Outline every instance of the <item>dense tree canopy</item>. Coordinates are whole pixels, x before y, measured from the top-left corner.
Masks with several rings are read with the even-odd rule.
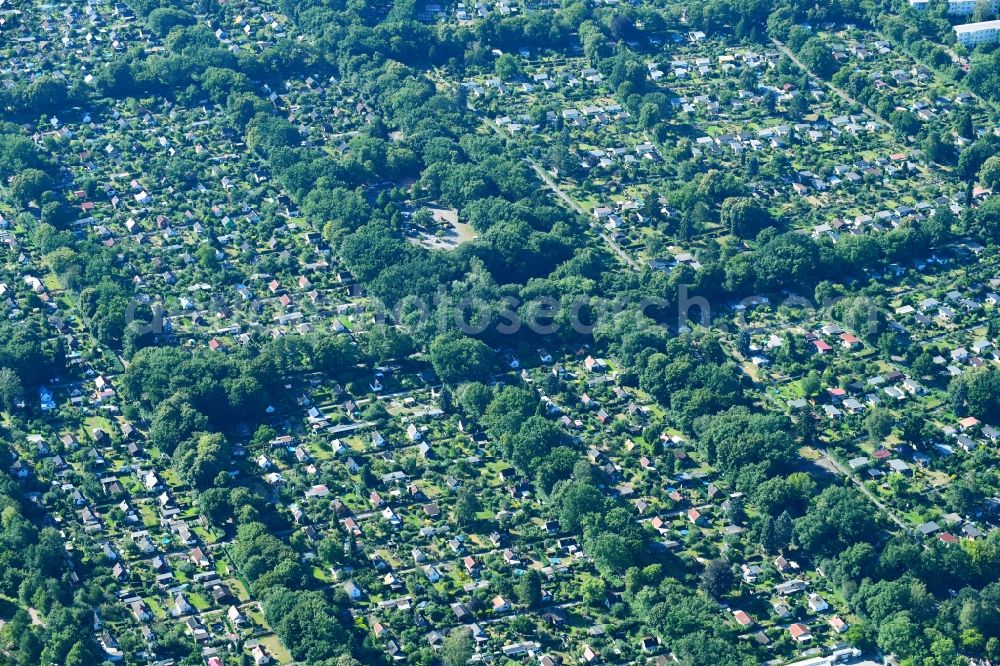
[[[488,380],[493,363],[492,351],[482,342],[474,338],[459,334],[443,334],[436,337],[430,346],[430,360],[438,376],[447,384],[455,385],[463,381]]]
[[[724,474],[751,488],[791,463],[796,452],[796,443],[784,426],[782,418],[776,415],[756,414],[743,407],[736,407],[712,417],[704,417],[698,424],[699,446],[709,460]]]

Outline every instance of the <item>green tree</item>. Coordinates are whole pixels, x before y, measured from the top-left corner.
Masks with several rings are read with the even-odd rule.
[[[84,642],[76,642],[70,649],[65,658],[64,666],[88,666],[94,663],[98,657],[95,653],[94,649]]]
[[[580,457],[576,451],[566,446],[557,446],[546,455],[539,459],[535,466],[534,480],[536,487],[540,492],[549,493],[558,481],[569,478],[573,473],[576,464]]]
[[[479,382],[468,382],[460,385],[456,392],[456,396],[463,411],[470,416],[475,418],[479,418],[483,416],[490,404],[492,397],[492,393],[488,386]]]
[[[997,139],[991,136],[987,136],[977,140],[963,150],[959,156],[957,171],[960,177],[965,181],[970,183],[975,181],[980,169],[986,161],[997,153]]]
[[[197,505],[200,513],[211,524],[218,527],[223,525],[233,514],[233,508],[230,498],[230,491],[225,488],[210,488],[198,494]]]
[[[45,191],[51,189],[52,185],[51,179],[45,172],[35,168],[28,168],[14,176],[10,185],[10,193],[13,200],[23,207],[27,207],[30,202],[38,200]]]
[[[522,472],[527,473],[531,471],[538,460],[548,455],[550,451],[561,443],[564,437],[560,428],[550,421],[538,416],[530,416],[523,424],[517,434],[513,439],[510,462]]]
[[[229,96],[247,92],[250,88],[250,83],[245,74],[223,67],[207,67],[201,75],[202,89],[208,94],[213,103],[220,104],[227,101]]]
[[[913,112],[902,110],[896,110],[891,113],[889,117],[889,121],[897,133],[902,137],[907,137],[919,133],[921,126],[919,118]]]
[[[362,337],[361,344],[363,356],[378,363],[384,363],[391,360],[403,360],[413,353],[414,349],[413,341],[407,334],[392,326],[384,324],[377,324],[366,331]]]
[[[954,119],[954,129],[957,134],[964,139],[971,140],[975,139],[975,130],[971,113],[968,109],[960,108],[955,112]]]
[[[962,515],[971,515],[981,504],[984,498],[984,494],[973,476],[963,479],[957,479],[948,484],[944,494],[945,503],[949,509]]]
[[[0,130],[0,179],[6,179],[28,168],[41,169],[43,165],[42,158],[35,145],[28,137],[18,133],[6,133],[6,130]]]
[[[253,150],[264,155],[269,155],[280,148],[291,147],[299,145],[302,139],[298,130],[286,119],[268,115],[258,114],[247,124],[246,139],[247,146]],[[344,201],[343,194],[352,195],[350,191],[341,192],[337,189],[325,190],[318,188],[313,190],[303,203],[303,211],[309,213],[319,222],[326,221],[334,218],[316,214],[315,205],[316,200],[321,198],[336,201]]]
[[[195,19],[186,11],[172,7],[161,7],[153,10],[147,17],[146,20],[147,25],[155,32],[162,37],[165,37],[173,28],[181,26],[189,26],[195,24]]]
[[[996,155],[991,157],[984,162],[979,174],[981,180],[984,185],[995,192],[1000,192],[1000,155]]]
[[[641,527],[635,523],[633,515],[623,507],[619,506],[602,513],[592,513],[585,520],[583,549],[591,556],[598,571],[607,578],[619,577],[632,567],[640,565],[648,550],[646,538]]]
[[[475,526],[478,522],[477,514],[481,511],[481,507],[477,493],[471,486],[466,485],[460,488],[456,498],[454,513],[456,522],[465,529],[469,529]]]
[[[798,52],[799,59],[813,74],[825,79],[830,79],[839,67],[830,48],[819,37],[811,37]]]
[[[230,461],[230,448],[228,443],[221,433],[201,433],[189,439],[182,441],[173,452],[173,465],[179,476],[186,482],[198,489],[203,489],[211,485],[219,473],[226,469]]]
[[[865,423],[866,430],[872,442],[880,442],[886,438],[892,431],[895,418],[889,410],[876,407],[866,416]]]
[[[804,396],[808,399],[814,398],[818,396],[822,388],[821,376],[815,372],[811,372],[802,379],[801,386]]]
[[[24,399],[24,387],[19,376],[14,371],[9,368],[0,368],[0,405],[6,412],[13,412],[18,402]]]
[[[67,82],[65,78],[57,79],[51,76],[41,76],[23,88],[23,99],[25,110],[37,114],[61,111],[69,100]]]
[[[659,122],[660,116],[660,111],[658,105],[651,103],[644,103],[640,108],[639,122],[641,127],[647,130],[651,129]]]
[[[505,53],[498,57],[494,64],[494,70],[497,76],[504,80],[509,81],[515,78],[521,74],[521,67],[516,57],[509,53]]]
[[[836,553],[852,544],[869,541],[878,535],[870,507],[852,488],[830,486],[812,500],[806,514],[795,522],[795,537],[798,544],[808,552],[817,553]]]
[[[492,352],[486,344],[474,338],[456,333],[438,335],[430,345],[430,359],[436,373],[445,384],[456,385],[462,382],[488,380],[493,363]]]
[[[707,563],[700,577],[700,588],[715,600],[719,600],[731,590],[736,581],[731,565],[726,559],[714,559]]]
[[[521,603],[525,605],[529,608],[536,608],[541,604],[542,596],[542,581],[540,572],[536,569],[530,568],[519,579],[517,585],[517,595]]]
[[[574,480],[557,483],[550,500],[550,512],[557,517],[561,528],[570,532],[579,532],[587,517],[604,511],[607,505],[606,499],[599,489],[591,483],[584,481]]]
[[[969,371],[953,379],[950,388],[952,399],[957,408],[961,409],[960,413],[968,413],[983,421],[994,423],[1000,422],[1000,370],[992,366],[983,366]]]
[[[213,273],[218,271],[220,267],[216,249],[207,243],[199,246],[195,253],[199,266],[205,270]]]
[[[313,591],[294,591],[281,587],[276,587],[264,596],[263,603],[264,617],[290,651],[295,659],[308,663],[315,663],[334,658],[346,652],[349,644],[349,634],[321,593]]]
[[[879,627],[877,638],[878,645],[886,654],[893,654],[903,657],[921,657],[925,652],[925,647],[917,624],[908,612],[902,611],[895,615]]]
[[[952,146],[950,146],[944,141],[939,133],[934,131],[929,131],[921,144],[922,149],[925,157],[928,162],[940,164],[949,164],[953,162],[954,156],[954,151]]]
[[[173,452],[180,443],[192,436],[196,432],[209,430],[209,424],[206,416],[191,406],[186,396],[178,393],[158,404],[153,414],[150,430],[150,436],[157,446],[169,454]]]
[[[773,225],[774,221],[769,211],[756,200],[751,197],[729,197],[724,200],[721,207],[720,220],[732,234],[744,238],[752,238],[762,229]]]
[[[699,437],[699,448],[709,461],[718,467],[721,473],[748,489],[772,473],[790,464],[795,454],[796,444],[781,416],[753,413],[745,407],[735,407],[710,417],[704,417],[696,422],[695,429]]]
[[[475,649],[474,642],[472,638],[471,631],[465,627],[460,627],[451,630],[448,635],[444,638],[441,649],[441,658],[445,666],[465,666],[473,656]]]
[[[598,577],[588,575],[584,577],[580,584],[580,592],[584,602],[589,606],[596,607],[604,603],[607,597],[607,586],[604,580]]]

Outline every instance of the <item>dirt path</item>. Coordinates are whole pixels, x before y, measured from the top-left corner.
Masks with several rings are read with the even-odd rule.
[[[33,625],[44,627],[45,625],[37,611],[33,607],[28,607],[27,611]]]
[[[576,212],[587,217],[587,213],[578,203],[565,193],[544,169],[533,160],[529,158],[525,158],[535,171],[539,177],[556,195],[560,199]],[[632,268],[638,270],[641,266],[608,235],[595,227],[599,235],[613,252],[625,263]]]
[[[834,469],[839,474],[850,479],[872,504],[876,506],[880,512],[887,516],[891,521],[907,533],[912,532],[912,529],[866,487],[862,481],[842,467],[840,463],[837,461],[824,450],[820,450],[824,460],[830,464],[823,467]]]
[[[559,186],[543,167],[530,157],[524,157],[525,161],[529,164],[545,185],[566,205],[575,212],[589,219],[588,213],[571,197],[564,191]],[[608,247],[627,265],[636,270],[640,270],[640,264],[624,250],[608,235],[594,225],[595,230]],[[502,135],[502,131],[492,120],[485,118],[486,122],[493,130]]]
[[[810,76],[818,81],[826,88],[832,91],[845,102],[859,106],[865,114],[883,124],[887,128],[892,127],[888,121],[866,106],[856,100],[844,91],[831,83],[817,76],[807,67],[802,63],[794,53],[781,42],[775,39],[771,39],[773,43],[782,53],[790,58],[793,62]]]

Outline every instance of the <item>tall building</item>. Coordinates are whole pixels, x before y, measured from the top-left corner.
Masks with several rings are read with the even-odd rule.
[[[978,0],[946,0],[948,14],[954,16],[971,16],[973,13]],[[925,10],[931,4],[932,0],[909,0],[910,6],[917,10]],[[988,0],[989,10],[991,14],[997,14],[1000,10],[1000,0]]]
[[[961,44],[967,47],[972,48],[979,44],[995,43],[1000,35],[1000,20],[987,21],[954,26],[957,41]]]

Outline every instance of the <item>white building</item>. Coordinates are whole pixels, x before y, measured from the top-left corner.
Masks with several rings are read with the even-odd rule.
[[[979,44],[995,43],[1000,35],[1000,20],[988,21],[954,26],[956,37],[959,43],[967,47],[972,48]]]
[[[974,12],[977,0],[947,0],[947,14],[953,16],[971,16]],[[929,7],[932,0],[909,0],[910,6],[919,11],[923,11]],[[989,0],[988,5],[990,14],[997,14],[1000,9],[1000,0]]]

